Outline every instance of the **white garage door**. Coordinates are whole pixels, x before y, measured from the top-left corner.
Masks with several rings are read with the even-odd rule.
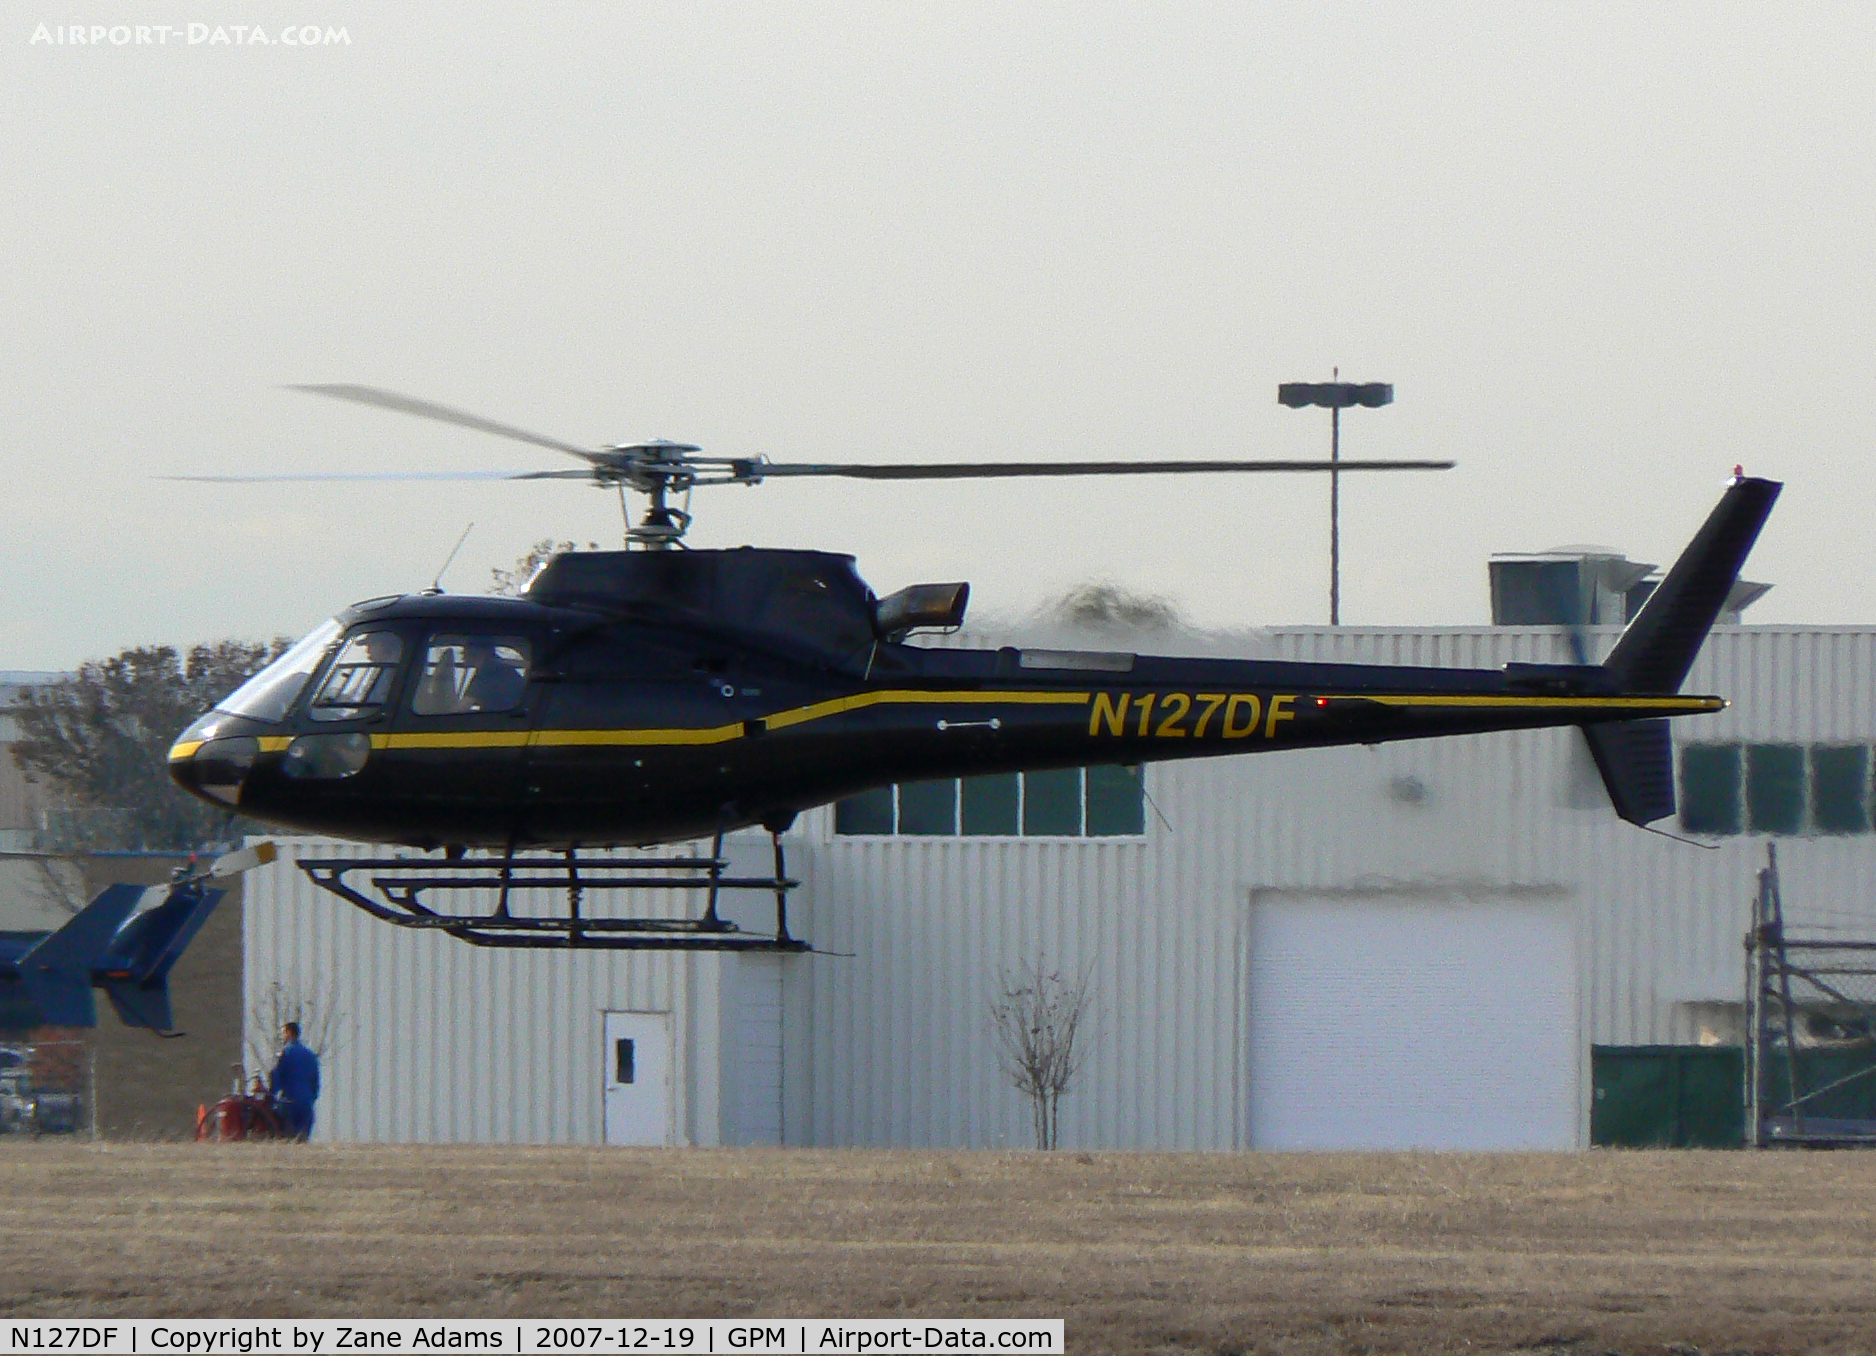
[[[1573,941],[1569,910],[1558,901],[1434,900],[1380,896],[1372,898],[1287,897],[1258,900],[1253,910],[1249,964],[1250,1141],[1253,1147],[1285,1149],[1570,1149],[1578,1144],[1579,1076]]]

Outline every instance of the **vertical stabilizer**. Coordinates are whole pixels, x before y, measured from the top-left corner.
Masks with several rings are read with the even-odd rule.
[[[165,901],[133,918],[113,939],[106,962],[106,973],[102,987],[124,1025],[168,1032],[174,1027],[167,975],[226,893],[197,879],[172,886]]]
[[[1737,476],[1709,517],[1621,637],[1603,665],[1619,692],[1676,693],[1684,682],[1782,488],[1778,482]],[[1624,820],[1644,826],[1675,812],[1672,746],[1667,720],[1651,719],[1588,725],[1582,729],[1616,812]]]
[[[1672,814],[1676,809],[1669,721],[1654,719],[1582,727],[1584,734],[1615,811],[1624,820],[1642,826]]]
[[[195,936],[226,892],[219,888],[209,888],[197,881],[172,886],[164,901],[138,915],[120,930],[108,948],[108,968],[125,971],[138,981],[163,978]]]
[[[1781,483],[1737,476],[1713,512],[1620,638],[1604,664],[1621,690],[1640,693],[1671,693],[1678,690],[1720,611],[1781,490]]]
[[[112,981],[103,985],[107,996],[123,1025],[131,1027],[146,1027],[163,1034],[172,1032],[173,1022],[167,977],[144,984]]]

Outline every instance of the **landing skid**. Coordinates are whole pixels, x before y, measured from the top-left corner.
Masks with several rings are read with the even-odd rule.
[[[771,876],[733,876],[719,834],[709,857],[578,858],[572,850],[560,855],[501,856],[470,861],[417,858],[303,859],[297,863],[315,884],[383,921],[404,927],[440,931],[478,946],[553,949],[804,952],[813,947],[788,933],[787,898],[800,882],[788,877],[780,837],[772,835],[774,870]],[[699,917],[597,917],[585,911],[587,894],[650,889],[702,892],[706,900]],[[747,930],[718,914],[721,893],[727,890],[770,892],[774,895],[776,928],[773,934]],[[425,894],[468,890],[494,891],[498,899],[492,911],[467,915],[424,903]],[[565,913],[516,912],[518,891],[550,890],[564,895]],[[346,877],[368,872],[368,882],[353,883]]]

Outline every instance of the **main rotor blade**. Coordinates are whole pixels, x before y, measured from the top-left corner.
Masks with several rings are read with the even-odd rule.
[[[1446,470],[1456,466],[1451,460],[1303,460],[1201,461],[1124,461],[981,463],[833,464],[760,464],[753,470],[754,477],[817,476],[888,480],[1076,476],[1152,474],[1424,470]]]
[[[466,481],[562,479],[591,480],[593,472],[586,470],[518,472],[460,470],[456,471],[420,472],[264,474],[254,475],[179,475],[153,477],[160,480],[217,483],[402,481]]]
[[[602,454],[556,439],[493,421],[465,411],[375,387],[352,384],[295,384],[286,388],[336,398],[427,418],[571,454],[590,461],[600,460]]]

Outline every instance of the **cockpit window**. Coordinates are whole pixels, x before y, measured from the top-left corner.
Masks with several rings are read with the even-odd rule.
[[[404,642],[394,631],[376,630],[354,635],[336,657],[306,712],[315,721],[347,720],[375,714],[384,708],[389,699],[399,660],[403,656]]]
[[[217,706],[222,711],[263,721],[277,722],[283,719],[343,628],[337,620],[328,620],[298,642],[272,663],[255,675]]]
[[[519,636],[433,635],[425,651],[422,669],[415,686],[409,709],[418,716],[503,712],[520,706],[526,689],[525,673],[529,662],[529,641]]]

